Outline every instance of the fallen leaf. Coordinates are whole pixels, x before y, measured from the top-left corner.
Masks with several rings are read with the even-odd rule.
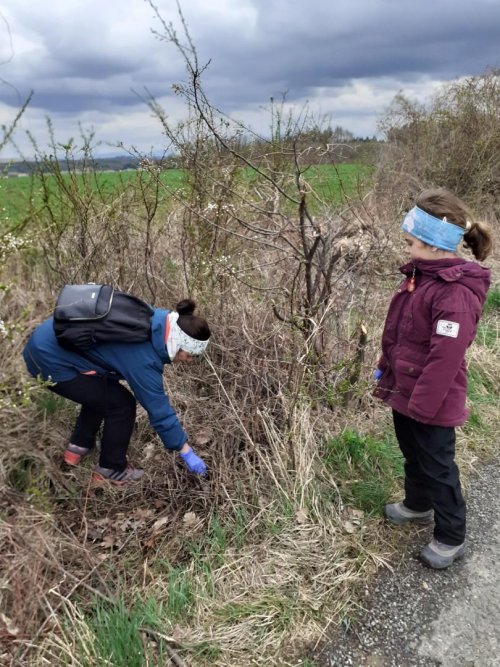
[[[139,508],[134,511],[134,516],[139,519],[147,519],[151,518],[155,515],[154,511],[150,509]]]
[[[200,528],[203,524],[203,520],[193,512],[186,512],[183,519],[184,527],[188,530],[195,531]]]
[[[136,530],[145,524],[145,521],[143,520],[126,519],[117,526],[121,532],[126,532],[132,530]]]
[[[183,518],[183,522],[186,527],[193,527],[198,525],[200,521],[200,520],[194,512],[189,512],[185,514]]]
[[[213,431],[208,428],[206,429],[202,429],[195,433],[192,437],[193,444],[197,446],[202,446],[208,444],[213,438]]]
[[[157,447],[154,442],[151,442],[144,446],[143,451],[143,456],[144,460],[148,460],[152,458],[155,453],[156,453]]]
[[[91,527],[87,530],[87,538],[93,541],[97,541],[101,539],[102,535],[103,529],[99,530]]]
[[[0,614],[0,619],[5,626],[6,629],[9,635],[13,636],[17,636],[20,632],[19,628],[18,628],[14,624],[12,620],[4,614]]]
[[[103,539],[99,546],[103,548],[110,548],[114,546],[115,544],[115,537],[112,535],[106,535]]]
[[[323,602],[318,598],[316,599],[312,597],[309,590],[305,588],[299,588],[299,597],[302,603],[304,603],[308,606],[315,611],[319,611],[322,606]]]
[[[179,625],[176,625],[170,634],[174,640],[180,643],[184,643],[184,642],[188,636],[188,630],[183,627]]]
[[[153,533],[143,544],[143,546],[146,551],[152,549],[154,546],[159,536],[159,534],[157,533]]]
[[[96,525],[101,526],[105,526],[109,524],[110,522],[110,521],[109,517],[103,517],[105,518],[97,519],[95,522]]]
[[[257,500],[259,508],[264,509],[268,508],[269,504],[269,502],[266,498],[262,496],[258,496]]]
[[[357,529],[355,525],[351,522],[350,521],[346,521],[343,523],[343,527],[346,533],[351,534],[355,533]]]
[[[129,528],[133,522],[129,519],[126,519],[117,524],[117,528],[123,532],[126,532]]]
[[[301,509],[296,512],[295,516],[297,523],[303,525],[303,524],[307,524],[309,521],[308,515],[306,510],[305,509]]]
[[[157,520],[153,525],[152,529],[153,533],[155,532],[159,532],[168,522],[169,524],[170,519],[167,515]]]

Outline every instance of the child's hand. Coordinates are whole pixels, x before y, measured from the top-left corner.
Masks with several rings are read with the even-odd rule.
[[[197,474],[205,476],[207,470],[206,465],[202,459],[194,453],[194,452],[190,446],[187,452],[183,453],[181,451],[180,455],[186,465],[186,466],[191,473]]]
[[[373,373],[373,377],[375,381],[379,381],[383,374],[383,372],[381,369],[377,368]]]

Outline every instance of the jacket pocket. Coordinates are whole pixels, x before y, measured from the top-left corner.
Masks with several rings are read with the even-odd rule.
[[[395,390],[405,396],[410,397],[417,381],[422,372],[423,368],[413,362],[401,359],[396,361],[394,366],[395,382]]]

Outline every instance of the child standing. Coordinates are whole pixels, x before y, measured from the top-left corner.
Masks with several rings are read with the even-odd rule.
[[[456,255],[462,241],[480,262],[490,254],[492,245],[491,233],[484,224],[470,222],[469,213],[462,201],[443,188],[423,191],[416,200],[416,205],[405,217],[402,226],[410,262],[399,269],[406,277],[390,303],[382,338],[382,353],[375,376],[378,382],[375,394],[392,408],[396,436],[405,460],[405,498],[403,502],[385,505],[385,515],[391,523],[399,525],[409,522],[430,523],[434,519],[434,538],[420,553],[421,559],[432,568],[446,568],[463,555],[465,549],[466,509],[461,490],[458,467],[455,462],[455,427],[464,423],[469,415],[465,407],[467,386],[465,354],[475,337],[477,326],[490,281],[490,270]]]

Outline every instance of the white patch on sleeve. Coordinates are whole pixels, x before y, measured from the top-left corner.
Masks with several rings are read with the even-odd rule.
[[[459,332],[460,324],[456,322],[444,320],[439,320],[437,324],[436,332],[438,335],[449,336],[447,337],[457,338]]]

